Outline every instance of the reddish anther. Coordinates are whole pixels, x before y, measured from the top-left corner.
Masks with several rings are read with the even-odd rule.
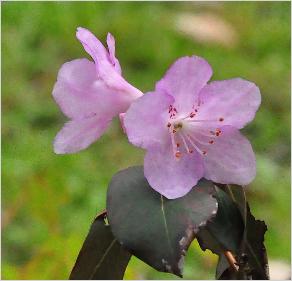
[[[177,158],[180,158],[181,156],[181,152],[177,151],[175,154],[176,159]]]

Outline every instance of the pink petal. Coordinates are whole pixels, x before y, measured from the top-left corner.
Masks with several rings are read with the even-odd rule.
[[[77,39],[81,42],[85,50],[94,60],[96,64],[100,63],[102,61],[109,61],[107,51],[101,42],[96,38],[94,34],[93,34],[88,30],[84,28],[78,26],[76,34]]]
[[[165,75],[156,85],[156,89],[163,90],[167,93],[175,98],[175,106],[179,113],[182,112],[191,112],[193,104],[198,98],[198,94],[212,76],[212,69],[208,62],[202,58],[195,56],[190,57],[184,57],[177,60],[169,69]]]
[[[115,56],[115,40],[113,36],[109,33],[108,32],[107,39],[107,43],[109,51],[109,55],[111,63],[114,65],[116,71],[120,74],[121,74],[121,67],[118,60]]]
[[[203,176],[203,165],[201,156],[196,152],[189,154],[184,154],[178,161],[174,156],[170,145],[160,148],[156,148],[147,151],[144,161],[144,174],[152,188],[169,199],[175,199],[183,196],[189,192],[197,183],[199,179]]]
[[[86,59],[77,59],[63,64],[59,71],[57,81],[54,87],[53,92],[53,96],[65,115],[70,118],[84,117],[93,112],[95,112],[98,106],[99,102],[98,98],[96,94],[92,89],[93,85],[97,78],[94,63]]]
[[[58,154],[74,153],[86,148],[100,137],[104,133],[108,126],[111,120],[106,119],[102,119],[96,116],[93,117],[79,120],[74,120],[67,122],[61,130],[57,135],[54,142],[54,152]]]
[[[225,126],[221,128],[222,134],[216,138],[215,143],[209,146],[208,145],[207,154],[203,157],[204,161],[205,173],[204,177],[218,183],[227,184],[247,185],[253,180],[256,174],[256,167],[255,156],[250,143],[239,131],[239,130],[230,126]]]
[[[100,116],[105,115],[109,118],[126,111],[134,99],[140,96],[140,92],[137,94],[123,90],[119,90],[114,88],[110,88],[104,81],[97,78],[94,63],[86,59],[78,59],[64,64],[60,69],[56,83],[53,90],[53,96],[63,112],[66,116],[72,119],[80,119],[97,114]]]
[[[153,146],[162,145],[170,139],[167,126],[168,108],[173,102],[173,97],[165,93],[155,92],[147,93],[140,98],[134,101],[126,113],[124,120],[124,124],[130,142],[135,145],[143,148],[147,148]]]
[[[200,94],[203,103],[199,110],[197,117],[199,119],[214,119],[225,118],[221,125],[231,125],[239,129],[245,126],[249,122],[253,120],[261,102],[261,96],[258,88],[254,83],[238,78],[220,81],[213,81],[203,89]]]
[[[127,82],[121,75],[120,67],[118,61],[114,56],[114,38],[110,35],[108,35],[107,41],[110,53],[110,55],[100,41],[88,30],[84,28],[79,27],[77,30],[76,36],[82,44],[87,53],[94,59],[96,68],[97,69],[98,77],[109,87],[115,90],[124,92],[128,95],[130,95],[133,99],[141,96],[142,92]],[[112,58],[115,63],[112,63]]]

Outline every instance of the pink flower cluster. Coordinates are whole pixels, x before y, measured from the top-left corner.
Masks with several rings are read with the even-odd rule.
[[[238,131],[253,120],[261,102],[261,96],[258,88],[254,83],[238,78],[228,80],[208,82],[212,75],[212,68],[205,59],[196,56],[180,58],[171,66],[163,78],[157,82],[154,91],[144,94],[139,90],[131,85],[122,77],[120,64],[115,55],[115,41],[112,35],[108,34],[107,41],[108,51],[94,35],[84,28],[78,28],[76,35],[86,51],[92,58],[94,62],[84,59],[79,59],[66,63],[61,67],[53,92],[53,96],[63,112],[70,119],[56,136],[54,144],[54,151],[59,154],[74,153],[86,148],[103,134],[109,125],[112,118],[119,115],[125,132],[131,143],[146,150],[146,155],[144,161],[144,174],[152,188],[169,199],[173,199],[183,196],[191,190],[202,177],[219,183],[247,185],[254,179],[256,172],[255,156],[249,141]]]

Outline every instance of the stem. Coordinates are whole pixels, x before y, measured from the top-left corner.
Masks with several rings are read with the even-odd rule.
[[[230,251],[225,251],[224,254],[226,258],[232,269],[236,271],[237,272],[239,268],[237,264],[236,260],[233,255]]]

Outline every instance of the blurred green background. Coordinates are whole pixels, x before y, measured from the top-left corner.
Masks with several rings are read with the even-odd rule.
[[[91,223],[96,214],[105,208],[107,185],[114,173],[129,166],[143,163],[143,151],[131,146],[122,132],[117,119],[106,135],[88,149],[75,155],[58,156],[53,153],[52,144],[54,137],[66,120],[53,100],[51,94],[58,70],[64,62],[87,55],[75,37],[75,29],[79,26],[90,28],[104,43],[108,30],[116,37],[117,55],[122,65],[124,76],[131,83],[145,92],[153,89],[155,82],[160,79],[172,62],[181,56],[196,54],[207,59],[214,69],[214,80],[227,79],[238,76],[253,81],[260,87],[263,101],[255,120],[243,130],[252,143],[257,156],[257,177],[247,190],[252,210],[257,218],[265,220],[269,228],[266,237],[266,244],[270,260],[281,260],[290,263],[290,2],[78,2],[2,2],[2,195],[2,279],[67,279]],[[202,252],[195,241],[187,254],[184,279],[213,279],[217,257],[208,252]],[[157,272],[136,258],[132,258],[125,275],[125,279],[175,279],[172,275]]]

